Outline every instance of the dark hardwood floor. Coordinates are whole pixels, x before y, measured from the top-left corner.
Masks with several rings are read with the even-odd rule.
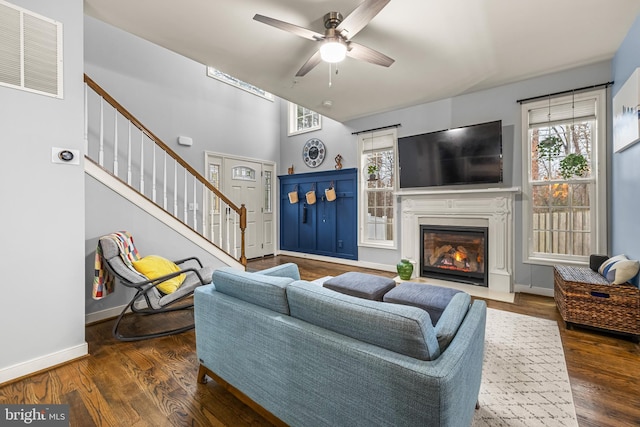
[[[85,334],[91,356],[0,386],[0,404],[46,404],[65,403],[70,405],[71,426],[271,426],[269,422],[230,394],[225,388],[212,381],[204,385],[197,383],[198,363],[195,352],[195,336],[193,331],[174,336],[135,342],[119,342],[111,336],[112,320],[87,326]],[[582,329],[566,330],[551,298],[518,293],[514,304],[486,301],[489,307],[558,321],[580,426],[640,426],[640,346],[630,340],[605,333]],[[302,278],[311,280],[329,275],[333,276],[356,269],[344,265],[280,256],[250,261],[249,268],[256,270],[287,262],[298,263]],[[357,270],[393,277],[393,273],[364,269]],[[178,315],[168,321],[172,324],[186,320]],[[150,325],[137,325],[142,329]]]

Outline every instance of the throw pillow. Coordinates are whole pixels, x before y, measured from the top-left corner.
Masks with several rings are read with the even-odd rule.
[[[133,262],[134,269],[151,280],[173,273],[181,271],[177,265],[171,261],[160,256],[154,255],[149,255]],[[175,292],[182,284],[186,277],[186,274],[182,274],[165,281],[158,285],[156,288],[164,294],[169,294]]]
[[[637,274],[640,269],[640,263],[636,260],[630,260],[624,255],[619,255],[614,257],[613,257],[603,263],[598,270],[600,274],[613,284],[621,284],[626,282],[633,278]]]

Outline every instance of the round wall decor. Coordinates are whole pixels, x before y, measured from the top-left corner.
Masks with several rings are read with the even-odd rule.
[[[326,150],[324,145],[322,141],[316,138],[308,139],[303,148],[303,159],[306,165],[313,168],[318,167],[324,160],[326,154]]]

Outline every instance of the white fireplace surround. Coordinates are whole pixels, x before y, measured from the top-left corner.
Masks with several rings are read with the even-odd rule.
[[[419,266],[421,238],[420,225],[440,225],[488,227],[488,291],[500,294],[513,294],[513,262],[514,257],[513,214],[513,203],[514,195],[519,192],[520,188],[490,188],[475,190],[421,190],[401,191],[396,193],[401,203],[402,225],[401,256],[415,262]]]

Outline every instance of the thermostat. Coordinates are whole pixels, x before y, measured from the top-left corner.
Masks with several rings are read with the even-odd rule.
[[[51,158],[53,163],[66,164],[70,164],[79,165],[79,157],[80,155],[79,150],[63,148],[56,147],[52,147],[52,156]]]

